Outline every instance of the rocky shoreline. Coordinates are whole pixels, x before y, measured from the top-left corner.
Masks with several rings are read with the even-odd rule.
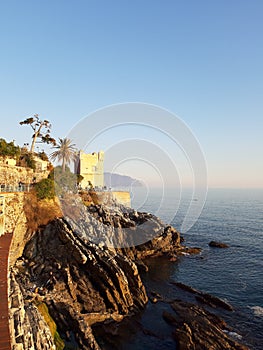
[[[225,307],[231,313],[231,306],[219,299],[178,284],[177,288],[185,288],[185,292],[195,294],[197,305],[181,300],[166,301],[160,296],[147,293],[140,274],[147,273],[148,268],[145,259],[154,258],[162,256],[171,261],[177,260],[180,255],[200,252],[199,248],[188,248],[182,245],[180,234],[172,226],[163,224],[160,219],[148,213],[142,213],[113,203],[108,207],[98,205],[84,206],[79,198],[70,198],[62,202],[64,218],[57,218],[45,226],[39,227],[26,244],[22,255],[11,268],[10,300],[11,325],[13,345],[20,349],[106,349],[107,338],[110,333],[118,334],[118,325],[126,322],[144,309],[149,300],[154,303],[161,301],[169,303],[173,312],[163,314],[163,319],[174,327],[173,335],[174,345],[179,349],[219,349],[248,349],[230,337],[226,331],[230,331],[225,322],[206,310],[206,306]],[[100,332],[95,331],[100,327]]]

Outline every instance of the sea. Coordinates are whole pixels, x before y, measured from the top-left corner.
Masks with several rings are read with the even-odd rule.
[[[196,246],[202,248],[202,253],[195,255],[187,255],[180,257],[175,263],[163,258],[151,259],[147,262],[149,266],[149,272],[143,275],[143,280],[149,293],[154,291],[171,300],[178,297],[178,289],[171,282],[176,281],[189,285],[201,291],[209,293],[229,302],[234,308],[233,312],[216,310],[216,312],[233,328],[232,335],[239,341],[247,345],[250,349],[263,350],[263,189],[209,189],[207,195],[202,212],[191,229],[183,234],[186,246]],[[116,343],[116,349],[127,350],[154,350],[175,349],[175,344],[172,338],[172,328],[161,318],[164,310],[171,311],[166,303],[159,302],[155,305],[149,302],[146,308],[135,320],[133,324]],[[166,195],[165,206],[158,210],[159,217],[179,230],[192,200],[198,205],[199,198],[193,198],[191,191],[186,191],[178,198],[174,194]],[[147,193],[147,199],[142,199],[145,194],[142,190],[138,189],[133,193],[132,206],[141,211],[151,212],[155,213],[161,205],[157,204],[163,202],[159,191]],[[223,242],[229,245],[227,249],[212,248],[208,245],[211,240]]]

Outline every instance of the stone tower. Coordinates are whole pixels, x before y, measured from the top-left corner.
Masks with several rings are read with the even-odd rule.
[[[81,150],[78,155],[78,159],[75,163],[75,173],[84,177],[81,183],[82,188],[86,188],[89,184],[89,182],[95,187],[102,188],[104,185],[104,151],[97,152],[99,153],[94,152],[90,154],[86,154]]]

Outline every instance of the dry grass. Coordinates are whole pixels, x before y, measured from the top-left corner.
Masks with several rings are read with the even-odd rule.
[[[94,191],[82,191],[81,193],[80,191],[80,196],[84,204],[87,206],[100,204],[100,201],[96,192]]]
[[[31,192],[25,195],[24,204],[24,211],[26,216],[27,222],[27,226],[29,230],[36,231],[39,226],[46,225],[51,221],[58,217],[62,217],[62,212],[58,201],[56,198],[53,200],[38,200],[35,192],[31,190]]]

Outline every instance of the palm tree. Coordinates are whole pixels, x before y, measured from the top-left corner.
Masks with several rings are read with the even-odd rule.
[[[76,154],[76,149],[75,144],[73,144],[71,140],[67,138],[61,139],[63,138],[59,138],[59,144],[53,148],[58,149],[49,155],[53,161],[54,160],[62,161],[62,172],[65,172],[66,164],[69,164],[70,162],[75,160]]]

